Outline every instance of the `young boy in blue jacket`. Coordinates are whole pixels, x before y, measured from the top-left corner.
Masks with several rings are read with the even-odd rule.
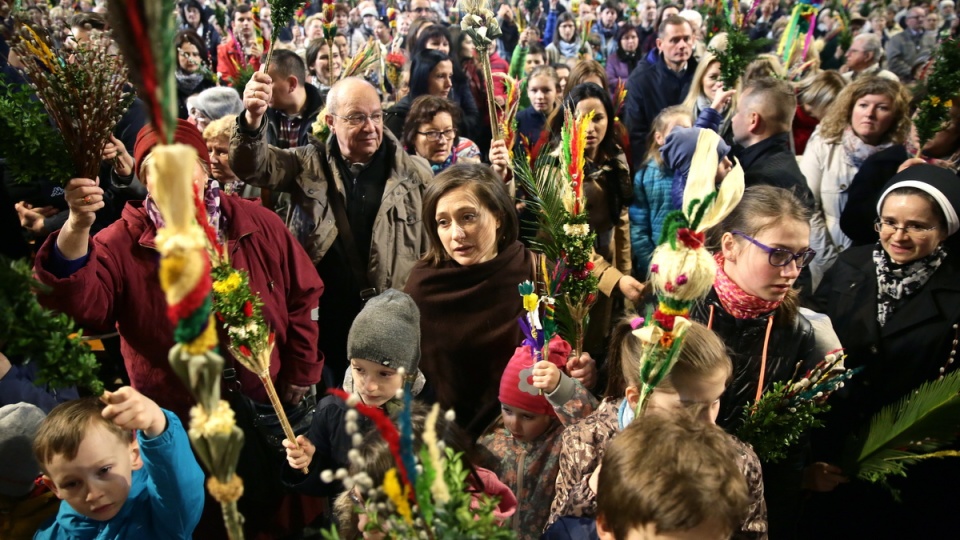
[[[204,500],[204,475],[191,451],[188,438],[178,418],[132,388],[124,387],[114,392],[105,392],[101,399],[85,398],[58,405],[44,420],[34,441],[34,453],[43,471],[43,482],[63,501],[55,519],[42,527],[33,538],[42,539],[189,539],[201,516]]]

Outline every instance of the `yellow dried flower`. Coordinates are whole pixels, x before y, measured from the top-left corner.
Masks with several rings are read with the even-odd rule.
[[[234,291],[243,283],[240,274],[237,272],[233,272],[225,279],[214,282],[212,287],[215,292],[219,294],[228,294]]]
[[[216,409],[211,416],[200,406],[195,406],[191,408],[190,413],[191,418],[189,430],[190,436],[194,438],[203,437],[209,437],[220,434],[230,434],[235,425],[235,419],[234,412],[230,407],[227,401],[220,400]]]
[[[388,470],[384,478],[383,487],[384,492],[395,506],[398,512],[404,519],[408,525],[413,525],[413,520],[412,511],[409,502],[409,488],[407,487],[401,490],[400,483],[398,479],[397,469],[395,467]]]

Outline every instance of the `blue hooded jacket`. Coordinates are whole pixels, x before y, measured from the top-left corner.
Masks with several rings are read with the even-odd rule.
[[[67,502],[62,502],[57,516],[35,534],[34,540],[60,539],[81,540],[133,539],[142,540],[161,540],[190,539],[200,519],[204,504],[204,475],[192,452],[187,435],[179,419],[171,412],[163,410],[167,420],[167,429],[160,435],[151,439],[138,432],[138,436],[143,468],[133,471],[131,486],[126,502],[117,515],[107,521],[97,521],[77,513]]]

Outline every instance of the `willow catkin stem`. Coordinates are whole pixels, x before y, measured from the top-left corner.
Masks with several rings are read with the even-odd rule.
[[[496,104],[494,97],[494,92],[492,76],[492,70],[489,55],[487,51],[487,47],[477,47],[477,53],[480,57],[481,68],[483,76],[488,106],[488,110],[490,118],[491,130],[493,140],[500,140],[502,137],[499,131],[499,126],[497,121]]]
[[[271,379],[268,371],[259,374],[261,381],[265,388],[272,405],[280,421],[284,432],[287,439],[297,445],[296,436],[289,422],[282,404],[278,396],[274,385]],[[309,474],[309,467],[304,467],[303,474]]]

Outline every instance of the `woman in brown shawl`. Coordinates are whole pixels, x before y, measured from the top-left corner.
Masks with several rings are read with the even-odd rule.
[[[483,165],[455,165],[437,176],[424,193],[423,220],[430,242],[427,255],[413,268],[405,288],[418,305],[421,315],[421,369],[429,385],[420,396],[438,401],[444,408],[454,408],[459,423],[475,437],[499,414],[498,388],[503,369],[523,339],[517,320],[522,314],[522,304],[517,287],[520,282],[535,279],[535,256],[518,241],[519,225],[513,202],[502,183],[488,167]],[[589,388],[595,379],[594,361],[587,355],[569,364],[571,376],[578,378]]]

